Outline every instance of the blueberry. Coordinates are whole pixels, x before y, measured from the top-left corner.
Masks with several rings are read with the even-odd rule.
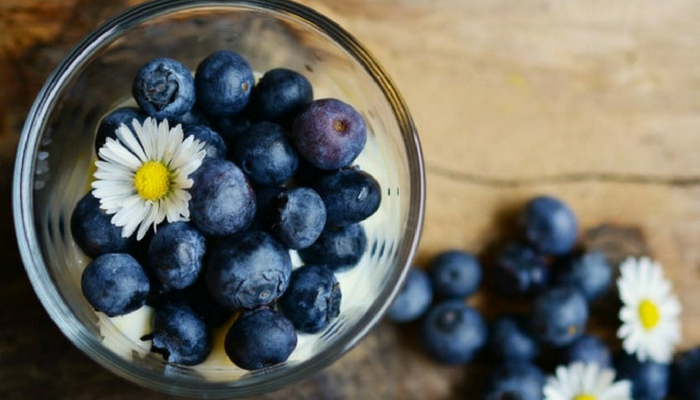
[[[150,289],[148,277],[142,267],[131,255],[123,253],[110,253],[99,256],[90,262],[82,273],[81,284],[83,294],[91,305],[97,310],[111,317],[132,312],[144,305]]]
[[[117,140],[116,131],[122,123],[131,129],[134,118],[141,124],[148,116],[136,107],[121,107],[111,112],[100,121],[95,139],[95,151],[97,155],[101,147],[105,144],[108,137]]]
[[[323,99],[314,101],[294,119],[291,136],[294,144],[301,155],[313,165],[318,168],[328,170],[337,169],[349,165],[360,153],[365,146],[367,134],[364,118],[351,106],[337,99]]]
[[[181,221],[163,225],[155,234],[149,245],[149,258],[150,269],[159,281],[172,288],[182,289],[191,285],[196,281],[202,269],[202,261],[206,248],[206,244],[204,236],[188,222]]]
[[[163,355],[168,362],[185,365],[195,365],[203,362],[210,353],[212,348],[212,335],[210,330],[202,319],[188,306],[184,302],[174,301],[157,308],[154,314],[152,340],[152,350]]]
[[[498,254],[493,270],[494,278],[497,287],[502,293],[513,296],[540,292],[542,290],[547,287],[550,277],[549,269],[545,262],[545,258],[532,247],[519,243],[513,242],[507,244]]]
[[[282,295],[288,286],[292,268],[291,261],[288,251],[269,234],[259,231],[247,231],[225,239],[216,245],[210,255],[205,275],[207,285],[212,295],[224,306],[230,309],[249,309],[272,303]]]
[[[250,102],[253,112],[258,119],[282,123],[288,122],[313,100],[313,92],[311,83],[301,74],[292,70],[281,68],[277,68],[267,71],[252,90]]]
[[[526,238],[540,251],[545,254],[561,255],[571,251],[578,237],[578,222],[572,210],[564,203],[556,198],[545,196],[541,196],[533,199],[526,204],[520,216],[520,221]]]
[[[168,58],[157,58],[141,66],[133,82],[132,89],[133,96],[141,109],[149,115],[158,119],[162,118],[175,119],[180,115],[186,113],[193,107],[195,100],[195,91],[194,80],[188,68],[178,61]]]
[[[220,134],[229,148],[229,150],[233,148],[236,140],[240,137],[248,132],[252,125],[252,123],[249,117],[243,113],[239,113],[234,115],[213,119],[212,126],[216,132]]]
[[[248,132],[237,139],[232,151],[232,159],[244,171],[251,181],[257,184],[270,186],[282,184],[293,176],[298,166],[298,156],[281,126],[270,122],[263,121],[252,126]]]
[[[338,170],[325,170],[317,168],[312,165],[302,157],[300,157],[298,167],[294,177],[294,182],[299,185],[304,186],[312,187],[321,179],[325,176],[336,172]]]
[[[439,254],[432,262],[430,270],[430,276],[433,282],[436,295],[443,298],[465,298],[475,293],[481,283],[482,275],[481,265],[477,259],[472,255],[466,252],[459,250],[450,250]]]
[[[483,400],[541,400],[543,397],[543,389],[545,382],[545,376],[539,368],[529,363],[508,363],[499,366],[493,371],[488,380],[486,388],[483,396]]]
[[[121,237],[122,229],[111,223],[111,215],[106,214],[100,207],[99,200],[92,195],[92,193],[88,193],[82,197],[76,205],[71,216],[70,224],[72,236],[76,243],[85,254],[93,258],[101,254],[123,252],[128,252],[134,242],[134,236],[127,238]]]
[[[561,285],[571,285],[579,290],[589,302],[595,300],[607,292],[611,285],[613,280],[613,270],[605,255],[598,251],[591,251],[580,254],[567,258],[554,268],[554,283]]]
[[[562,350],[562,357],[561,364],[568,365],[576,362],[591,363],[595,363],[604,368],[611,368],[613,365],[611,352],[607,345],[593,335],[583,334],[580,338],[576,339],[573,343]]]
[[[202,164],[191,176],[194,182],[190,190],[191,198],[189,204],[191,215],[191,220],[198,229],[207,235],[220,236],[232,235],[247,228],[254,218],[256,209],[255,194],[243,172],[232,162],[222,159],[206,159]]]
[[[535,337],[548,344],[558,347],[562,347],[572,343],[583,334],[589,316],[588,306],[583,296],[579,291],[569,287],[554,287],[537,296],[533,305],[530,320],[530,328]]]
[[[473,359],[486,343],[487,339],[487,326],[478,312],[460,301],[453,300],[440,303],[432,307],[428,312],[423,322],[421,335],[423,344],[428,354],[437,361],[446,364],[461,364],[466,363]]]
[[[188,125],[192,125],[211,126],[211,122],[207,116],[195,105],[192,109],[183,114],[179,115],[171,120],[170,126],[174,126],[177,124]]]
[[[218,117],[232,115],[242,110],[248,102],[254,82],[254,77],[248,62],[239,54],[229,51],[221,50],[213,53],[207,57],[198,65],[195,76],[195,84],[197,103],[201,110],[210,115]]]
[[[274,215],[272,220],[271,231],[284,245],[291,249],[301,249],[309,247],[318,239],[324,228],[326,221],[326,209],[324,203],[316,192],[309,188],[299,187],[280,192],[273,201],[275,206]]]
[[[430,279],[427,273],[420,269],[412,268],[407,275],[406,280],[401,290],[397,295],[387,313],[387,318],[393,322],[402,323],[414,321],[423,316],[431,305],[433,298],[433,287]]]
[[[669,364],[656,363],[652,361],[640,362],[634,355],[624,355],[619,361],[617,371],[618,375],[618,379],[631,381],[632,386],[632,397],[636,400],[663,400],[669,392],[671,372]]]
[[[307,265],[296,269],[292,273],[288,289],[280,299],[278,303],[279,310],[287,317],[300,332],[309,333],[317,333],[324,329],[334,319],[339,315],[342,296],[340,286],[333,272],[324,266]]]
[[[376,212],[380,205],[381,199],[381,191],[379,183],[368,173],[352,168],[345,168],[321,177],[313,186],[323,200],[328,211],[328,224],[334,226],[342,226],[363,221]]]
[[[700,345],[681,354],[673,365],[674,385],[677,393],[682,399],[691,400],[700,400]]]
[[[503,362],[529,362],[533,360],[538,356],[540,348],[539,343],[527,330],[527,322],[525,318],[514,315],[503,315],[496,319],[492,324],[490,332],[489,352],[494,359]]]
[[[204,278],[204,274],[200,274],[200,276],[194,284],[180,291],[180,298],[188,304],[191,308],[209,327],[214,328],[221,326],[231,317],[232,312],[220,304],[211,294],[207,286]]]
[[[271,231],[274,220],[277,219],[276,212],[278,205],[277,196],[286,190],[282,187],[274,186],[262,186],[255,188],[256,206],[256,214],[250,228],[251,229],[267,231]]]
[[[184,138],[191,136],[205,144],[204,149],[206,152],[206,158],[225,158],[227,155],[227,147],[222,137],[216,132],[207,126],[203,125],[194,125],[188,124],[183,126]]]
[[[299,250],[299,255],[304,262],[308,264],[316,264],[325,265],[335,272],[342,272],[350,269],[357,265],[365,251],[367,246],[367,238],[364,230],[360,224],[353,224],[343,227],[326,227],[314,244],[306,248]]]
[[[243,312],[227,333],[224,346],[226,353],[232,362],[241,368],[249,370],[255,370],[275,365],[286,361],[296,346],[297,342],[296,332],[291,321],[279,313],[265,307],[261,307],[255,310]]]

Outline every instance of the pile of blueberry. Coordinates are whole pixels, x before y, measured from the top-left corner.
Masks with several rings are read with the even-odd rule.
[[[281,68],[269,70],[256,82],[247,60],[232,51],[216,51],[201,61],[194,74],[178,61],[166,58],[155,59],[140,67],[133,82],[132,93],[138,106],[115,109],[100,122],[95,142],[96,152],[122,123],[130,127],[133,119],[143,122],[147,118],[168,119],[171,127],[181,123],[186,137],[191,135],[205,144],[206,158],[194,173],[189,202],[190,220],[163,224],[139,242],[133,237],[124,238],[90,192],[77,203],[71,218],[71,232],[76,243],[92,259],[82,274],[82,290],[91,306],[109,316],[125,315],[147,304],[155,308],[151,348],[170,362],[191,366],[203,362],[212,350],[212,330],[236,317],[225,339],[225,350],[232,362],[243,369],[258,369],[285,361],[297,345],[297,332],[318,333],[339,315],[341,292],[335,273],[354,268],[366,250],[367,238],[360,222],[372,215],[380,206],[381,194],[379,183],[370,175],[352,164],[365,146],[367,133],[364,118],[351,106],[337,99],[313,99],[312,85],[301,73]],[[291,252],[297,252],[304,265],[293,270]]]
[[[593,250],[577,249],[578,225],[576,216],[566,204],[554,197],[540,196],[530,200],[519,213],[520,239],[504,244],[497,253],[488,271],[499,301],[511,299],[517,309],[528,309],[522,313],[503,313],[488,323],[477,310],[465,302],[482,284],[484,270],[476,257],[462,250],[449,250],[438,255],[427,270],[412,268],[404,285],[387,314],[389,320],[399,324],[414,323],[420,325],[421,346],[434,361],[446,364],[460,365],[472,362],[485,363],[493,367],[481,398],[488,400],[538,400],[543,398],[543,388],[546,381],[545,372],[557,365],[570,365],[576,362],[596,363],[603,368],[615,368],[619,379],[631,381],[633,399],[660,400],[665,398],[674,385],[684,399],[700,399],[700,347],[683,355],[676,362],[676,379],[671,378],[673,369],[672,365],[638,361],[636,357],[627,355],[615,357],[606,343],[586,330],[592,303],[606,300],[614,285],[615,271],[604,254]]]

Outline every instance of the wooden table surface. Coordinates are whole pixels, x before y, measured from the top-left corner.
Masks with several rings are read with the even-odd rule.
[[[547,192],[568,202],[580,217],[585,244],[606,250],[615,261],[627,254],[649,254],[662,262],[684,304],[683,347],[700,344],[700,130],[700,2],[692,0],[586,0],[304,0],[307,4],[332,18],[358,37],[389,71],[411,109],[422,140],[428,184],[425,227],[417,263],[424,267],[438,251],[457,247],[482,255],[487,270],[490,244],[512,234],[512,215],[529,197]],[[137,1],[41,0],[0,0],[0,201],[0,238],[4,260],[0,272],[0,399],[167,399],[172,397],[149,391],[114,376],[83,355],[59,332],[37,300],[23,270],[14,239],[10,199],[14,154],[23,122],[33,100],[50,71],[81,37],[105,19]],[[429,362],[416,344],[415,331],[381,323],[362,343],[332,366],[304,381],[258,399],[476,399],[486,366],[446,367]],[[492,318],[501,299],[480,295],[469,301]],[[615,319],[608,309],[598,326]],[[600,328],[600,334],[610,339],[610,329]]]

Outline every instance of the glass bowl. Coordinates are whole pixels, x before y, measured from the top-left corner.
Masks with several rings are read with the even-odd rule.
[[[175,394],[206,397],[237,397],[270,391],[303,378],[331,363],[355,345],[379,320],[399,290],[416,252],[423,220],[425,188],[423,164],[418,138],[408,109],[386,73],[356,39],[333,22],[306,7],[286,1],[208,1],[178,0],[149,2],[123,12],[91,33],[58,65],[39,94],[29,114],[20,140],[14,174],[13,201],[16,232],[25,269],[41,302],[60,329],[83,352],[113,372],[143,386]],[[74,205],[89,189],[90,172],[94,161],[93,139],[100,120],[109,111],[129,101],[131,82],[139,66],[155,57],[175,57],[194,71],[198,62],[213,51],[222,49],[233,50],[246,57],[255,71],[260,72],[279,66],[301,71],[313,84],[315,98],[336,97],[353,105],[364,115],[368,126],[368,143],[356,163],[379,181],[383,191],[380,209],[364,223],[369,243],[358,268],[338,275],[343,295],[340,317],[319,335],[300,335],[298,346],[286,363],[249,373],[223,361],[188,367],[167,364],[160,355],[149,352],[147,345],[116,326],[122,323],[94,311],[83,297],[80,287],[81,272],[89,260],[75,245],[68,226]],[[221,357],[221,350],[215,342],[214,356]]]

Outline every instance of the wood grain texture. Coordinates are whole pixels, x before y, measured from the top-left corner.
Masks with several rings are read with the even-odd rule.
[[[700,344],[700,162],[700,3],[692,0],[639,0],[574,2],[563,0],[344,0],[302,0],[338,22],[367,46],[391,75],[411,109],[422,140],[427,170],[428,189],[425,227],[417,263],[425,268],[436,253],[454,246],[481,254],[486,269],[493,243],[513,235],[513,214],[531,196],[548,192],[567,201],[580,217],[585,242],[619,259],[627,254],[649,254],[662,262],[684,305],[684,348]],[[74,348],[52,323],[37,300],[24,274],[15,244],[10,209],[11,174],[16,144],[30,105],[50,71],[81,37],[110,15],[138,1],[38,0],[0,0],[0,191],[0,240],[4,245],[4,264],[0,271],[0,399],[165,399],[171,397],[148,391],[111,375]],[[399,329],[384,322],[343,359],[307,380],[257,399],[475,399],[487,367],[443,367],[430,362],[420,351],[414,329]],[[469,301],[491,317],[503,308],[501,298],[481,294]],[[601,308],[595,330],[615,344],[609,330],[614,324],[614,309]]]

